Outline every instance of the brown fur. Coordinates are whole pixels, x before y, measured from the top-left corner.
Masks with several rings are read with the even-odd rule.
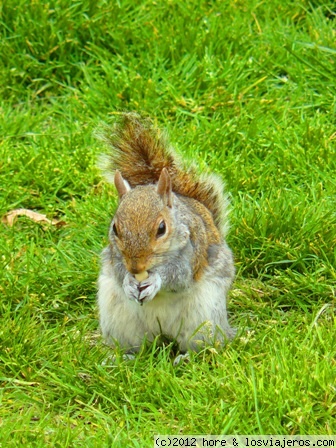
[[[225,200],[216,183],[210,176],[203,178],[197,174],[194,168],[186,168],[173,151],[165,135],[153,125],[149,119],[143,119],[136,113],[123,113],[112,127],[106,127],[102,134],[103,139],[112,147],[112,151],[109,155],[109,163],[108,170],[119,170],[124,179],[128,181],[131,187],[157,183],[164,168],[168,169],[172,182],[172,191],[177,194],[197,200],[209,210],[217,227],[222,226],[223,212]]]
[[[215,244],[220,244],[221,240],[220,233],[216,226],[215,226],[210,212],[199,202],[189,198],[180,198],[188,207],[192,212],[193,219],[188,222],[190,232],[190,236],[194,249],[193,268],[194,278],[196,281],[200,279],[208,265],[208,247]]]

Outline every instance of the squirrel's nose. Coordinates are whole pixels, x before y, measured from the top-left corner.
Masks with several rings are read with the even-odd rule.
[[[132,261],[130,266],[128,268],[129,272],[134,275],[138,274],[146,270],[146,267],[145,263],[143,263],[139,262],[135,260],[133,261]]]

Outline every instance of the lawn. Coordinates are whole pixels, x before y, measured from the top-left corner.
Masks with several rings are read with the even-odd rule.
[[[151,447],[155,434],[336,434],[336,391],[335,296],[336,284],[336,12],[334,2],[291,0],[258,1],[126,0],[52,0],[48,1],[4,0],[0,6],[0,217],[17,208],[29,209],[61,222],[57,226],[20,216],[12,226],[0,221],[0,447]],[[97,167],[97,156],[106,149],[92,136],[97,126],[125,109],[150,115],[161,127],[166,128],[176,149],[199,166],[222,175],[231,203],[229,242],[235,254],[237,277],[230,294],[230,321],[239,329],[236,339],[223,348],[211,348],[190,356],[192,362],[173,367],[173,347],[144,347],[134,360],[124,360],[120,351],[113,354],[100,337],[95,300],[100,251],[106,245],[108,225],[116,205],[116,192],[104,180]]]

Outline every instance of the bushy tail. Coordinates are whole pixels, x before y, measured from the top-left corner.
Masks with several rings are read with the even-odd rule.
[[[223,193],[223,186],[221,180],[213,175],[199,175],[194,167],[186,167],[170,145],[166,134],[155,127],[149,119],[140,117],[137,113],[123,113],[118,117],[112,126],[105,126],[96,134],[109,145],[111,150],[107,157],[104,168],[109,173],[119,170],[132,188],[138,185],[154,184],[158,181],[163,168],[167,169],[171,177],[173,191],[178,194],[195,199],[203,204],[212,213],[216,226],[222,230],[226,225],[226,199]]]

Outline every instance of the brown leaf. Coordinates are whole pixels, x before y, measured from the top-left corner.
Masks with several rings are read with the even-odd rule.
[[[51,220],[46,217],[46,215],[41,214],[28,209],[15,209],[5,214],[3,218],[2,217],[2,222],[10,226],[13,226],[18,216],[25,216],[34,221],[35,222],[47,223],[53,225],[57,227],[61,227],[67,224],[63,221],[57,220]]]

